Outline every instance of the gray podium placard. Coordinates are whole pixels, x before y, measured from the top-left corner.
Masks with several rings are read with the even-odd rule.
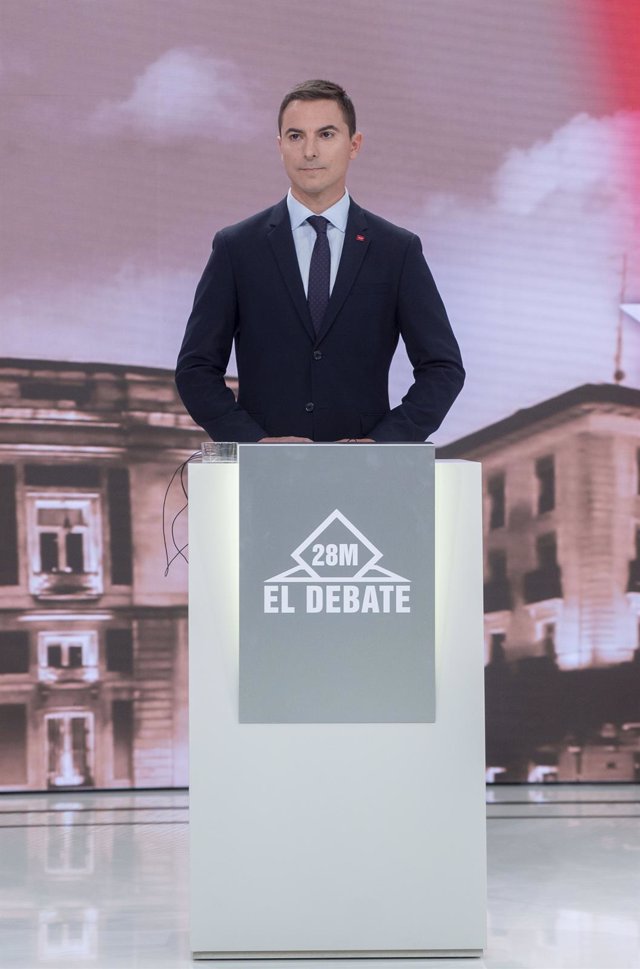
[[[434,642],[434,448],[430,445],[242,445],[240,446],[240,640],[239,719],[245,723],[324,722],[431,722],[435,721]]]

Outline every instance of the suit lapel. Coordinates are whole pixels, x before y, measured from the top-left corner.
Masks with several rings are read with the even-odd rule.
[[[282,276],[302,323],[312,340],[316,342],[316,336],[310,314],[301,276],[291,229],[286,200],[282,200],[272,211],[269,222],[268,239]]]
[[[369,245],[367,231],[368,227],[364,211],[351,200],[342,253],[338,271],[325,316],[317,337],[317,342],[323,339],[333,324],[353,285],[363,261]]]

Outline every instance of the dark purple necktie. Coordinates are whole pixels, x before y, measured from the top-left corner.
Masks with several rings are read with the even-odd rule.
[[[331,260],[331,256],[327,233],[328,220],[321,216],[308,216],[307,221],[314,229],[316,233],[316,239],[312,253],[310,265],[308,285],[308,303],[312,320],[316,333],[318,332],[324,317],[329,300]]]

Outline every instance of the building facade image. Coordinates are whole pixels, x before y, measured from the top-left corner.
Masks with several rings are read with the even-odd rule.
[[[184,412],[169,371],[122,366],[2,360],[0,372],[0,789],[13,791],[182,786],[187,784],[187,591],[185,495],[176,469],[200,446],[203,434]],[[615,385],[585,385],[517,413],[438,450],[438,457],[481,460],[484,480],[485,638],[488,776],[490,780],[640,780],[640,391]]]
[[[628,780],[638,778],[640,762],[637,738],[640,714],[640,392],[636,389],[604,384],[582,386],[524,410],[438,450],[438,457],[461,457],[482,461],[484,486],[485,638],[488,755],[491,779]]]
[[[170,526],[186,501],[176,479],[163,512],[164,495],[174,470],[198,448],[203,435],[185,414],[168,371],[119,366],[0,360],[0,532],[3,550],[0,562],[0,786],[1,790],[179,786],[187,784],[187,571],[185,561],[175,561],[165,577],[165,540],[170,558],[186,541],[186,514]]]

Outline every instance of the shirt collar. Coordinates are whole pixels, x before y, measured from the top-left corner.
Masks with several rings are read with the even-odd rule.
[[[350,201],[349,193],[345,190],[344,196],[326,210],[319,214],[326,218],[333,226],[344,233],[346,230]],[[287,204],[292,230],[297,228],[305,222],[309,216],[316,215],[293,196],[290,188],[287,195]]]

